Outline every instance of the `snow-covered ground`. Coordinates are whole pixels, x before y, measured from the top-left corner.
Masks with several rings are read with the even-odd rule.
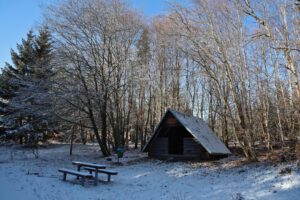
[[[263,164],[251,164],[240,166],[236,166],[235,162],[236,158],[229,158],[216,162],[191,163],[175,162],[166,162],[148,159],[145,154],[138,153],[133,151],[124,153],[126,158],[121,160],[123,165],[114,165],[115,157],[112,162],[102,158],[97,146],[89,145],[74,145],[74,154],[71,158],[68,154],[69,145],[56,144],[40,150],[40,158],[35,159],[28,149],[24,149],[19,147],[0,147],[0,200],[28,199],[33,200],[57,200],[61,199],[65,200],[82,200],[86,199],[91,200],[111,200],[141,199],[145,200],[156,199],[172,199],[177,200],[218,199],[222,200],[231,199],[273,199],[271,200],[284,199],[293,200],[300,199],[300,173],[293,164],[283,164],[275,166]],[[111,183],[101,182],[95,187],[92,181],[88,182],[85,187],[81,186],[77,181],[74,176],[67,177],[67,183],[61,180],[62,174],[58,173],[57,169],[62,167],[76,169],[71,163],[72,160],[76,160],[101,163],[108,165],[108,168],[119,172],[118,176],[113,176]],[[281,174],[278,172],[287,167],[292,167],[292,173]],[[102,179],[106,179],[105,175]]]

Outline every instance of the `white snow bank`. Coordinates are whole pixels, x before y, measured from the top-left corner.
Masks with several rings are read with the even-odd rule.
[[[299,199],[300,193],[300,173],[295,171],[290,174],[280,175],[279,173],[280,169],[288,165],[280,165],[276,167],[251,164],[247,166],[231,168],[211,166],[205,163],[185,163],[179,162],[173,163],[169,163],[145,158],[145,154],[140,154],[136,152],[125,152],[125,158],[120,161],[126,164],[122,166],[115,165],[100,156],[97,146],[89,145],[74,145],[74,154],[71,158],[68,154],[68,145],[56,145],[45,149],[40,149],[40,159],[34,159],[28,151],[31,150],[18,149],[10,150],[12,148],[0,147],[0,200],[12,200],[16,199],[29,200],[54,200],[58,199],[71,200],[81,200],[85,199],[94,200],[111,200],[142,199],[146,200],[155,199],[174,199],[181,200],[208,199],[219,200],[234,199],[241,195],[246,199],[270,199],[274,200],[285,199],[294,200]],[[95,187],[92,180],[83,188],[74,177],[70,176],[67,182],[61,181],[62,175],[57,172],[57,169],[61,167],[70,168],[76,168],[70,164],[72,160],[78,160],[98,163],[107,165],[112,169],[119,172],[118,176],[113,176],[111,184],[104,182]],[[103,180],[107,179],[103,174]]]

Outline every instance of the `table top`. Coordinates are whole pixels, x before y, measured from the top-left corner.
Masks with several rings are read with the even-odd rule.
[[[73,166],[74,165],[84,166],[100,169],[105,169],[106,167],[106,165],[103,165],[95,163],[91,163],[78,161],[72,161]]]

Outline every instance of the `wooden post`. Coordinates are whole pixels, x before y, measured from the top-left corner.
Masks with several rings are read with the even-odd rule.
[[[80,171],[81,165],[78,165],[77,167],[77,171]],[[79,176],[77,176],[77,181],[79,178]]]
[[[95,180],[94,184],[97,185],[98,181],[98,168],[96,168],[95,173]]]
[[[300,144],[296,144],[295,151],[297,160],[300,161]]]
[[[85,177],[83,176],[82,175],[81,180],[82,186],[84,186],[85,181]]]
[[[72,155],[73,145],[74,136],[75,132],[75,126],[73,126],[71,135],[71,139],[70,150],[70,157]]]

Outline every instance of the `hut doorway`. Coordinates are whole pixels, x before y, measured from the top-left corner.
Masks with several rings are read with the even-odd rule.
[[[169,154],[182,155],[183,153],[183,138],[182,134],[178,131],[171,130],[169,133],[168,142],[168,152]]]

